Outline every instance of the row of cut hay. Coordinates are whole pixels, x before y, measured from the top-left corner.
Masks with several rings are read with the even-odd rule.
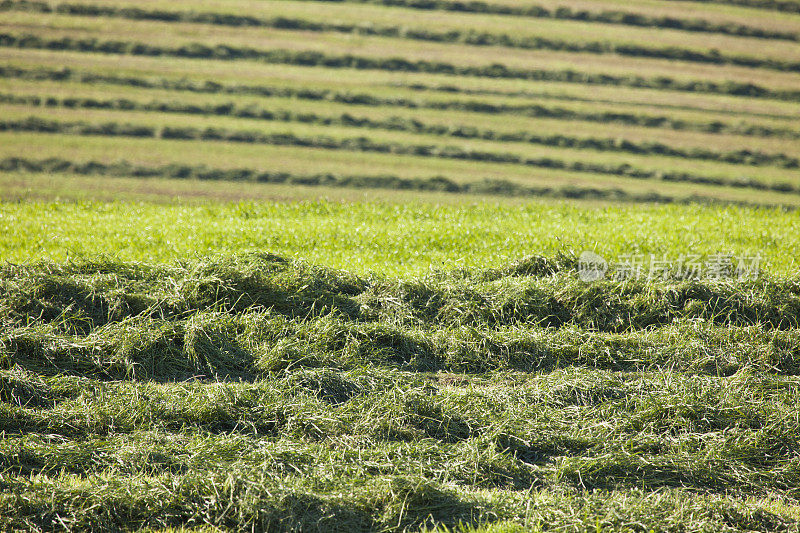
[[[154,138],[189,141],[215,141],[278,146],[290,146],[372,153],[406,155],[417,157],[511,164],[539,168],[608,175],[639,179],[656,179],[666,181],[743,187],[787,193],[795,192],[796,188],[791,183],[779,182],[771,184],[752,184],[757,181],[750,178],[728,179],[686,173],[633,167],[627,163],[599,163],[588,161],[572,161],[549,157],[526,157],[517,153],[467,149],[456,146],[374,141],[365,137],[351,137],[337,138],[325,135],[308,136],[284,132],[269,133],[253,130],[238,130],[168,126],[161,128],[146,125],[114,122],[94,123],[83,121],[57,121],[31,116],[24,119],[0,121],[0,131],[115,137]],[[491,190],[493,186],[475,185],[475,190]],[[25,163],[19,164],[19,160],[8,164],[25,170]],[[668,197],[661,198],[657,195],[652,197],[652,201],[667,201]]]
[[[302,31],[350,33],[442,43],[455,43],[476,46],[498,46],[531,50],[545,50],[577,53],[614,54],[626,57],[663,59],[720,65],[731,65],[767,69],[786,72],[800,72],[800,63],[787,60],[729,53],[715,49],[708,51],[675,46],[659,47],[639,43],[602,41],[581,42],[537,36],[520,37],[512,34],[487,32],[474,29],[439,31],[419,27],[366,25],[357,23],[332,23],[280,16],[271,18],[265,18],[205,12],[153,10],[85,4],[60,4],[52,8],[44,4],[6,1],[0,4],[0,8],[28,10],[32,8],[46,13],[53,12],[75,16],[124,18],[128,19],[196,23],[230,26],[250,26]]]
[[[455,181],[443,176],[407,178],[389,174],[369,175],[324,172],[301,174],[285,171],[267,171],[249,168],[214,168],[203,165],[194,166],[176,163],[160,166],[146,166],[123,161],[108,163],[97,161],[76,162],[60,158],[34,159],[11,157],[0,160],[0,171],[15,172],[96,176],[244,182],[351,188],[388,189],[394,190],[518,197],[535,197],[607,200],[625,202],[677,203],[684,202],[707,203],[733,203],[697,194],[680,198],[657,192],[635,193],[619,188],[612,188],[565,185],[559,187],[529,185],[504,179],[490,178],[474,181]],[[680,182],[795,194],[800,193],[800,189],[789,183],[769,184],[750,179],[728,180],[720,178],[706,178],[677,173],[663,173],[656,178],[668,182]]]
[[[361,278],[267,255],[164,268],[108,262],[59,265],[47,263],[5,267],[0,278],[5,295],[0,302],[0,319],[7,330],[2,339],[4,367],[19,365],[39,373],[67,373],[113,379],[182,379],[194,375],[217,378],[250,376],[299,367],[355,368],[364,364],[410,369],[479,372],[501,369],[532,370],[570,365],[646,369],[664,366],[727,374],[749,366],[795,375],[800,351],[796,330],[800,307],[800,287],[796,280],[621,282],[587,283],[577,280],[574,257],[530,258],[504,269],[457,272],[409,281]]]
[[[797,33],[773,30],[735,23],[719,23],[700,18],[691,19],[671,16],[652,16],[620,10],[587,11],[561,6],[553,10],[538,5],[518,6],[487,4],[482,2],[456,3],[446,1],[390,0],[377,0],[370,2],[357,0],[357,3],[372,3],[389,6],[416,9],[522,16],[630,26],[729,35],[733,36],[798,41],[800,37]],[[0,4],[0,10],[14,10],[89,16],[115,16],[139,20],[155,20],[167,22],[184,22],[214,24],[233,26],[253,26],[320,31],[338,31],[357,32],[373,35],[399,36],[403,30],[397,27],[377,28],[371,25],[324,24],[280,17],[270,19],[231,13],[156,10],[130,6],[126,7],[102,6],[94,4],[62,3],[51,4],[34,0],[3,0]],[[443,35],[443,39],[456,39],[448,35]],[[486,44],[484,40],[474,44]]]
[[[730,326],[759,325],[771,329],[796,328],[800,306],[800,284],[793,278],[740,280],[733,278],[683,280],[678,272],[666,272],[663,280],[650,282],[640,279],[587,283],[579,280],[573,257],[570,269],[563,261],[558,272],[547,274],[537,268],[495,278],[479,272],[466,277],[433,277],[410,280],[366,280],[353,275],[298,263],[267,254],[191,264],[168,270],[143,266],[141,270],[160,277],[150,283],[129,275],[126,263],[91,263],[61,266],[44,263],[27,266],[6,266],[0,273],[5,288],[4,315],[21,324],[36,317],[45,320],[70,319],[69,311],[83,315],[90,325],[104,324],[144,313],[171,316],[216,309],[234,313],[255,307],[267,308],[293,318],[321,314],[324,309],[367,320],[388,320],[412,324],[469,325],[490,327],[518,324],[571,325],[602,331],[630,331],[687,319],[704,319]]]
[[[266,97],[281,97],[312,101],[329,101],[337,103],[361,106],[462,111],[489,115],[506,114],[520,115],[535,118],[546,118],[617,124],[717,134],[730,134],[759,137],[777,137],[791,139],[800,139],[800,131],[789,128],[743,122],[701,121],[673,118],[669,116],[615,111],[590,111],[535,104],[502,104],[486,100],[447,100],[378,96],[373,94],[306,87],[301,88],[261,85],[228,84],[210,80],[200,81],[177,79],[126,76],[80,72],[72,69],[22,68],[11,66],[0,66],[0,78],[76,82],[88,84],[107,84],[140,89],[152,89],[212,94],[250,95]],[[437,90],[449,93],[473,94],[473,92],[451,86],[442,87],[414,84],[413,88],[417,90]],[[134,103],[120,98],[117,108],[124,109]],[[35,105],[46,103],[47,99],[42,98],[30,102]],[[529,96],[524,93],[503,96]]]
[[[681,80],[665,76],[648,78],[637,75],[614,75],[579,72],[570,69],[560,70],[531,69],[510,67],[501,63],[479,66],[467,66],[437,61],[411,60],[400,57],[383,58],[362,56],[353,54],[330,54],[313,51],[301,51],[282,49],[261,49],[220,45],[211,46],[199,42],[176,46],[160,46],[142,42],[113,40],[83,39],[70,37],[56,38],[32,34],[0,33],[0,47],[4,47],[126,55],[224,60],[249,60],[269,63],[312,67],[347,68],[362,70],[380,70],[398,72],[415,72],[504,79],[521,79],[535,81],[553,81],[573,83],[673,90],[677,91],[732,95],[795,101],[800,100],[800,91],[789,89],[774,89],[755,84],[731,81],[718,82],[706,80]]]
[[[167,101],[138,102],[127,98],[106,99],[71,97],[59,98],[9,94],[0,94],[0,104],[57,107],[72,109],[102,109],[210,116],[221,116],[280,122],[295,122],[328,126],[342,126],[393,131],[403,131],[421,134],[503,142],[515,142],[547,146],[675,157],[753,166],[776,166],[781,168],[794,169],[800,167],[800,160],[784,153],[769,153],[759,150],[742,149],[723,152],[701,147],[679,148],[655,141],[634,141],[618,138],[577,137],[560,134],[539,134],[528,131],[498,131],[459,124],[443,124],[427,123],[416,118],[391,117],[383,119],[355,116],[349,113],[327,115],[311,112],[295,112],[284,109],[266,109],[254,105],[238,106],[233,102],[218,104],[196,104]]]
[[[546,371],[573,366],[630,371],[656,371],[663,366],[684,372],[731,375],[746,369],[790,375],[800,375],[800,339],[795,330],[775,331],[759,326],[735,326],[713,325],[714,319],[686,319],[656,328],[623,333],[600,333],[570,325],[556,329],[524,324],[491,328],[471,325],[442,327],[395,324],[390,320],[356,321],[321,308],[323,314],[302,320],[267,311],[251,311],[235,316],[217,312],[201,312],[181,320],[167,320],[141,316],[94,327],[87,335],[63,333],[63,329],[79,330],[81,325],[67,319],[50,325],[9,328],[0,340],[3,368],[21,368],[43,375],[69,374],[103,380],[184,380],[192,378],[207,380],[253,379],[301,369],[332,368],[342,370],[383,367],[407,371],[474,373],[498,371]],[[9,398],[28,398],[30,394],[22,390],[22,396],[9,392]]]

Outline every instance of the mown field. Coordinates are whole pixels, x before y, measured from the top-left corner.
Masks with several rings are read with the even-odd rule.
[[[7,261],[0,271],[0,463],[0,523],[5,530],[86,530],[515,531],[797,531],[800,526],[800,419],[797,407],[800,390],[800,286],[794,257],[799,221],[793,210],[732,206],[458,202],[401,200],[266,203],[54,202],[28,201],[2,204],[0,246]],[[576,250],[595,249],[610,260],[630,251],[674,258],[682,254],[763,254],[763,273],[756,279],[579,280]]]
[[[244,0],[240,1],[84,0],[80,2],[5,0],[0,5],[0,166],[3,194],[9,198],[56,194],[34,175],[58,173],[61,178],[109,177],[231,181],[272,185],[278,198],[287,185],[481,195],[639,202],[716,202],[796,206],[800,197],[800,15],[794,2],[574,1],[534,3],[524,2]],[[113,180],[99,179],[93,188],[114,188]],[[233,187],[246,199],[250,187]]]
[[[800,531],[800,216],[800,0],[183,0],[0,0],[0,531],[643,531]],[[645,276],[584,281],[579,255],[591,250],[611,262],[640,256]],[[671,270],[646,276],[655,261],[701,264],[705,276]],[[737,258],[756,256],[761,270],[740,278],[734,271]],[[708,275],[720,253],[733,257],[726,275]]]
[[[351,531],[441,529],[505,531],[554,530],[796,531],[800,522],[797,487],[800,480],[798,397],[800,289],[796,278],[767,275],[756,281],[680,280],[585,283],[577,278],[573,255],[533,256],[493,268],[438,271],[415,277],[360,276],[264,253],[157,264],[103,260],[7,265],[2,270],[3,368],[0,373],[2,435],[0,516],[5,530],[128,530],[168,528]]]

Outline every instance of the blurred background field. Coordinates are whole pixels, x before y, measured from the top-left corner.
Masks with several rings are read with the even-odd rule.
[[[58,172],[59,182],[86,175],[230,181],[225,199],[250,198],[258,183],[368,189],[411,189],[423,196],[440,194],[582,199],[621,202],[716,202],[796,206],[800,193],[798,177],[800,150],[800,15],[782,3],[772,6],[699,2],[579,2],[515,3],[250,1],[242,3],[199,1],[173,3],[88,0],[76,3],[5,0],[0,28],[0,169],[8,173],[0,183],[3,197],[52,197],[64,188],[30,177],[26,192],[17,173]],[[96,180],[89,189],[100,199],[114,194],[115,180]],[[190,197],[189,188],[175,186],[177,196]],[[285,199],[289,188],[277,188],[273,197]],[[298,187],[297,198],[316,195]]]

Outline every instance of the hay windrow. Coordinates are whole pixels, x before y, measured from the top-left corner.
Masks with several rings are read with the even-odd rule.
[[[64,527],[76,529],[210,525],[226,528],[286,528],[364,531],[504,523],[513,531],[523,525],[583,521],[614,528],[634,518],[653,527],[671,520],[688,528],[795,530],[799,523],[777,507],[753,506],[752,497],[798,502],[800,427],[795,411],[800,395],[800,340],[795,323],[798,285],[793,279],[764,278],[757,282],[681,282],[579,285],[573,256],[529,257],[498,269],[437,272],[415,279],[364,278],[265,253],[160,266],[106,261],[4,265],[0,277],[9,287],[0,302],[3,324],[0,402],[3,527],[45,529]],[[697,509],[692,518],[678,517],[687,506]],[[122,305],[147,294],[146,305]],[[605,514],[624,501],[624,514]],[[578,514],[552,515],[556,507]]]

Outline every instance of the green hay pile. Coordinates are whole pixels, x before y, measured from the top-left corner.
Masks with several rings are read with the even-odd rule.
[[[800,283],[794,279],[582,283],[573,256],[531,257],[499,269],[441,272],[410,280],[361,277],[265,254],[168,265],[105,262],[10,264],[0,268],[0,528],[118,530],[208,527],[236,530],[370,531],[431,529],[464,531],[585,530],[797,530],[800,525],[800,420],[796,414],[800,393]]]

